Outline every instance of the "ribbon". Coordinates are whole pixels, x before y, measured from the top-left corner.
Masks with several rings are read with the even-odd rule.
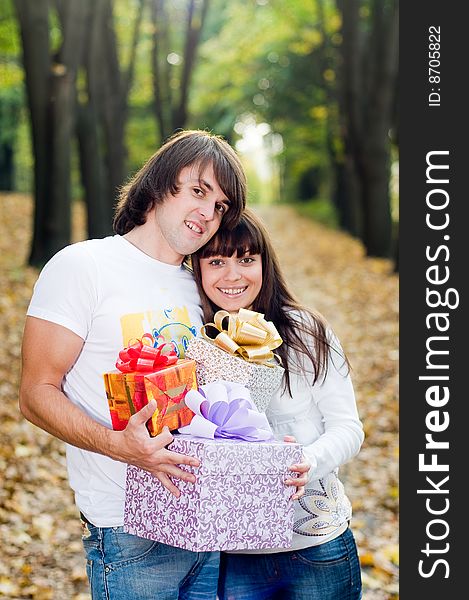
[[[284,343],[272,321],[266,321],[263,314],[242,308],[235,316],[224,310],[217,311],[214,316],[214,323],[205,324],[201,329],[201,333],[204,338],[218,347],[232,354],[238,354],[247,361],[262,364],[268,366],[275,366],[281,359],[271,351]],[[206,332],[206,327],[213,327],[219,331],[215,338],[210,337]],[[227,329],[222,325],[227,318]]]
[[[186,404],[195,414],[190,424],[179,429],[179,433],[190,434],[198,437],[209,438],[237,439],[251,442],[260,441],[268,441],[275,439],[265,414],[258,412],[250,397],[250,391],[243,385],[226,381],[219,380],[202,386],[197,390],[190,390],[185,397]]]
[[[155,338],[150,334],[146,333],[139,339],[119,352],[119,358],[116,363],[116,368],[123,373],[128,373],[133,371],[142,372],[151,372],[176,363],[178,358],[172,344],[165,342],[164,338],[160,335]]]

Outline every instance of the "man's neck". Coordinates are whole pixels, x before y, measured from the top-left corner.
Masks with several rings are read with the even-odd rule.
[[[149,218],[143,225],[137,226],[123,236],[126,240],[137,248],[142,252],[152,258],[164,263],[176,266],[180,266],[185,256],[182,256],[170,248],[162,236],[158,236],[158,230],[155,225]]]

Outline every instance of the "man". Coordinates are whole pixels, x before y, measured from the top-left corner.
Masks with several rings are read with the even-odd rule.
[[[147,332],[163,336],[183,355],[187,342],[202,326],[202,316],[195,284],[190,273],[183,267],[183,259],[208,241],[221,225],[229,227],[236,223],[245,205],[246,185],[244,172],[235,151],[220,137],[201,131],[185,131],[175,135],[164,144],[121,191],[114,221],[115,236],[73,244],[58,252],[46,265],[38,278],[27,314],[23,340],[23,367],[20,391],[20,409],[27,419],[66,443],[69,480],[81,515],[88,573],[93,599],[134,600],[216,599],[219,553],[194,553],[123,533],[123,518],[126,463],[136,465],[154,474],[176,497],[180,495],[174,479],[195,481],[195,477],[177,466],[183,464],[198,466],[198,459],[168,451],[165,447],[173,438],[167,429],[151,439],[145,426],[155,409],[154,401],[132,417],[124,431],[112,431],[102,373],[114,369],[119,350]]]

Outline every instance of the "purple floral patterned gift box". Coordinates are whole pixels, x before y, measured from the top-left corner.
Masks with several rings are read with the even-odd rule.
[[[302,461],[302,450],[299,444],[270,441],[253,442],[229,439],[206,439],[189,435],[175,435],[173,442],[169,446],[170,450],[199,458],[201,465],[197,468],[182,466],[196,474],[197,480],[195,484],[176,481],[182,495],[177,500],[152,474],[133,466],[128,466],[127,471],[124,530],[138,536],[193,551],[277,548],[291,548],[294,507],[291,498],[295,488],[284,484],[285,479],[294,476],[288,469],[292,465]]]

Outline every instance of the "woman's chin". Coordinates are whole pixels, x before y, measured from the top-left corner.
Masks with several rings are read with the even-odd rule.
[[[218,298],[216,303],[220,308],[229,312],[236,312],[242,308],[246,308],[246,302],[241,298],[232,298],[225,296],[220,297],[222,298]]]

